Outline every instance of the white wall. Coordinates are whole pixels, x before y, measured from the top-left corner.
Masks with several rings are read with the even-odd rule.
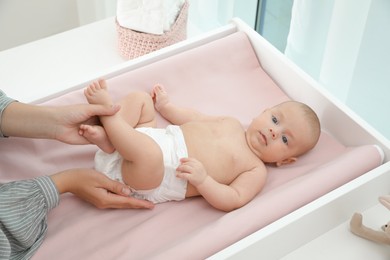
[[[79,20],[80,25],[84,25],[89,23],[109,17],[115,16],[116,10],[117,0],[77,0],[77,9]]]
[[[46,37],[75,28],[76,27],[109,17],[114,16],[116,11],[116,0],[0,0],[0,35],[3,35],[0,39],[0,51]]]
[[[61,32],[71,29],[79,25],[77,10],[76,0],[0,0],[0,51]]]
[[[61,32],[109,17],[115,16],[116,10],[117,0],[0,0],[0,43],[0,51]],[[188,0],[190,4],[189,20],[191,20],[190,30],[195,31],[199,33],[213,29],[225,24],[233,17],[239,17],[245,21],[250,25],[254,26],[255,20],[257,0],[248,0],[244,1],[234,0]]]

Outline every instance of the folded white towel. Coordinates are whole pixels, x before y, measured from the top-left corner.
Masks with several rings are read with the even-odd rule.
[[[164,32],[169,31],[176,20],[177,17],[180,12],[185,0],[165,0],[163,1],[164,9]]]
[[[165,32],[170,30],[176,19],[177,15],[178,15],[185,0],[118,0],[117,5],[117,22],[123,27],[142,32],[154,34],[162,34]]]
[[[140,31],[147,33],[158,34],[163,34],[163,7],[162,0],[118,0],[117,5],[117,17],[118,23],[122,26],[133,30]]]

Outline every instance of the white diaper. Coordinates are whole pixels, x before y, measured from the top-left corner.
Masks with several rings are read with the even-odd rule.
[[[187,150],[183,134],[179,126],[171,125],[164,129],[143,127],[135,129],[149,136],[159,145],[162,150],[165,170],[163,179],[159,187],[151,190],[136,190],[132,189],[132,196],[136,198],[148,200],[154,203],[159,203],[173,200],[177,201],[185,198],[187,186],[187,181],[176,177],[176,169],[180,163],[180,159],[188,156]],[[100,150],[95,154],[95,169],[105,174],[112,179],[123,182],[121,171],[123,157],[116,151],[112,154],[108,154]]]

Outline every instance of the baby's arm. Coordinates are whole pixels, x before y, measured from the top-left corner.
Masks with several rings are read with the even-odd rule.
[[[151,95],[154,102],[155,108],[160,114],[160,115],[173,124],[177,125],[181,125],[187,122],[196,120],[200,120],[215,119],[215,117],[200,113],[200,112],[193,109],[186,108],[180,107],[170,102],[168,95],[163,86],[159,85],[155,85],[152,91]]]
[[[181,160],[182,164],[178,168],[178,177],[185,179],[195,186],[200,194],[214,207],[220,210],[227,211],[227,212],[241,207],[250,201],[260,192],[264,185],[266,180],[266,170],[265,166],[260,166],[248,171],[242,173],[229,185],[219,183],[209,176],[201,163],[195,159],[191,158],[184,158]]]

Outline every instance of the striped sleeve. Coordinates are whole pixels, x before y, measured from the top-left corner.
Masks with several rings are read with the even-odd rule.
[[[35,252],[42,243],[47,230],[47,212],[58,205],[59,201],[59,195],[55,185],[48,175],[31,180],[17,181],[0,185],[0,259],[30,259]]]
[[[1,130],[2,116],[4,109],[11,103],[15,101],[14,99],[10,98],[1,90],[0,91],[0,137],[5,137],[2,132]]]

